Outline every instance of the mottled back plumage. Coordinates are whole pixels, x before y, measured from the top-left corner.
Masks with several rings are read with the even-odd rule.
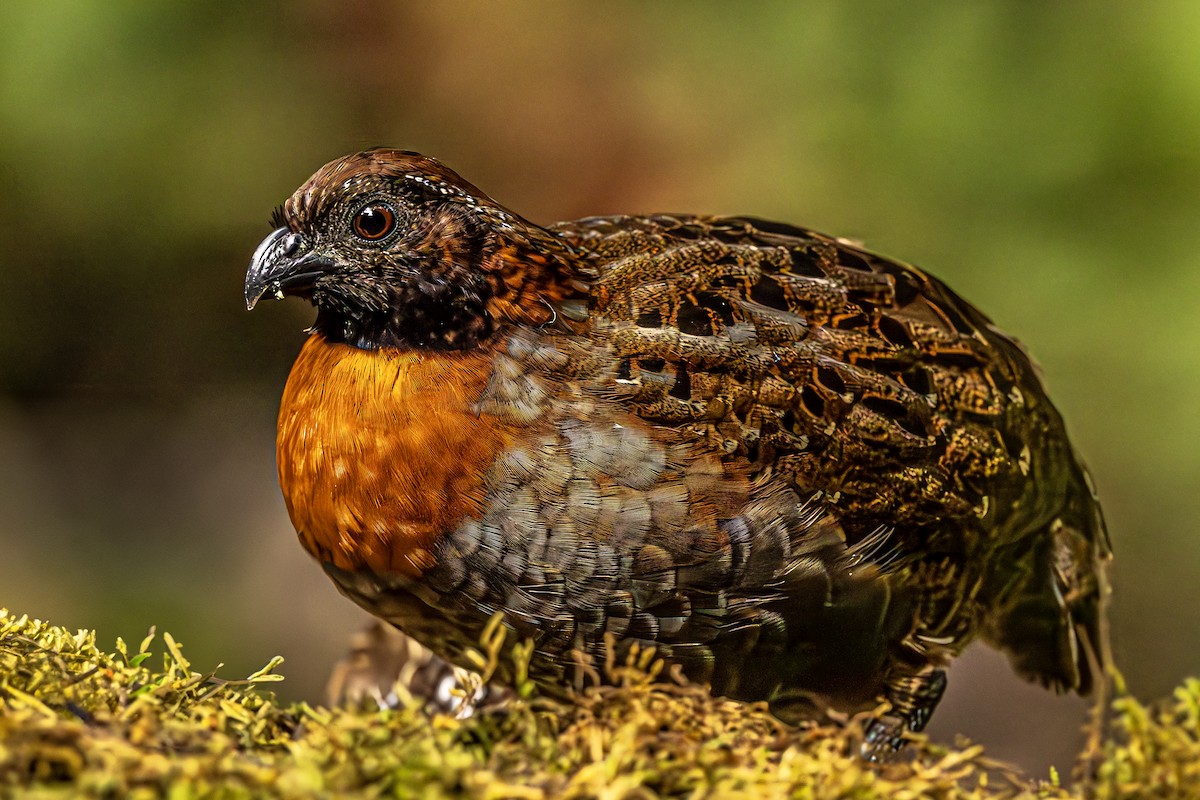
[[[852,546],[877,531],[892,529],[872,558],[894,568],[928,569],[931,554],[945,557],[938,580],[955,573],[953,594],[926,619],[927,633],[939,639],[965,624],[957,604],[978,601],[983,631],[1008,651],[1023,674],[1056,686],[1086,690],[1093,680],[1076,638],[1081,631],[1098,648],[1099,566],[1111,553],[1091,484],[1025,350],[932,276],[844,241],[796,227],[748,218],[660,216],[585,219],[551,226],[596,265],[590,328],[608,336],[629,386],[628,403],[646,420],[689,428],[746,458],[754,468],[786,479],[805,496],[817,491],[834,508]]]
[[[306,296],[318,307],[317,324],[292,373],[280,412],[280,480],[300,537],[347,595],[456,663],[498,610],[516,633],[535,642],[533,674],[552,691],[572,684],[578,652],[600,658],[606,646],[648,645],[720,694],[768,701],[785,718],[811,716],[818,707],[863,708],[886,696],[907,728],[921,728],[945,684],[939,669],[978,633],[1006,651],[1020,674],[1056,687],[1088,692],[1103,656],[1104,565],[1111,554],[1095,496],[1027,354],[978,311],[922,271],[812,231],[755,219],[673,216],[591,218],[539,228],[503,208],[435,161],[400,151],[371,151],[328,164],[287,202],[283,226],[260,247],[246,281],[249,306],[265,292]]]

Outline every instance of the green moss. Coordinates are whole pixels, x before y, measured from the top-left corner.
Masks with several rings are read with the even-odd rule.
[[[620,686],[588,690],[575,704],[561,705],[532,697],[527,685],[507,707],[464,720],[428,715],[413,702],[394,710],[350,710],[278,705],[263,685],[277,679],[278,658],[247,679],[233,681],[193,671],[177,642],[164,633],[162,656],[152,657],[153,632],[132,652],[120,639],[110,654],[97,648],[94,632],[66,630],[0,610],[0,795],[187,798],[201,795],[303,797],[352,793],[368,797],[587,798],[717,797],[902,798],[1082,797],[1086,790],[1034,782],[987,758],[976,745],[953,750],[918,741],[892,763],[871,766],[856,755],[862,735],[857,725],[799,730],[778,723],[761,708],[715,699],[696,687],[650,683],[638,669],[618,669]],[[1102,798],[1200,796],[1200,681],[1189,681],[1177,690],[1174,701],[1155,710],[1141,705],[1119,687],[1113,705],[1112,738],[1101,745],[1089,793]],[[498,652],[495,638],[484,643],[484,651]]]

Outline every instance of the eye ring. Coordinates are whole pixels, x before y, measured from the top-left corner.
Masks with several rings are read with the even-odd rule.
[[[396,215],[394,211],[388,204],[378,201],[374,201],[362,207],[353,215],[351,225],[353,232],[359,237],[368,241],[376,242],[385,238],[396,229]]]

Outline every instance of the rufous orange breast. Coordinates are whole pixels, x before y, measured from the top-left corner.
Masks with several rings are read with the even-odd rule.
[[[319,560],[349,571],[361,568],[416,577],[433,565],[432,549],[442,534],[468,516],[478,516],[482,499],[482,477],[491,461],[511,437],[492,417],[482,418],[472,410],[489,378],[490,356],[485,352],[438,352],[367,350],[328,341],[318,333],[308,337],[288,379],[281,403],[277,444],[278,471],[287,509],[304,547]]]

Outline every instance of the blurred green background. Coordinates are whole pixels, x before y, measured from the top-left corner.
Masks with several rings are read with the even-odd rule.
[[[364,617],[338,595],[296,544],[275,485],[273,449],[275,403],[312,310],[294,301],[245,314],[241,288],[245,267],[274,207],[324,161],[368,145],[390,144],[438,156],[499,200],[536,221],[614,212],[685,211],[756,214],[847,236],[935,272],[1029,346],[1097,479],[1117,550],[1114,626],[1122,668],[1139,696],[1162,696],[1184,675],[1199,673],[1200,367],[1200,223],[1200,5],[1188,1],[1114,4],[1000,2],[658,3],[494,2],[90,3],[4,3],[0,25],[0,606],[134,640],[152,623],[175,633],[198,668],[245,674],[279,652],[287,657],[285,697],[317,698],[330,665]],[[965,732],[1035,769],[1068,759],[1084,703],[1061,700],[1009,677],[1002,660],[978,649],[957,668],[935,735]]]

